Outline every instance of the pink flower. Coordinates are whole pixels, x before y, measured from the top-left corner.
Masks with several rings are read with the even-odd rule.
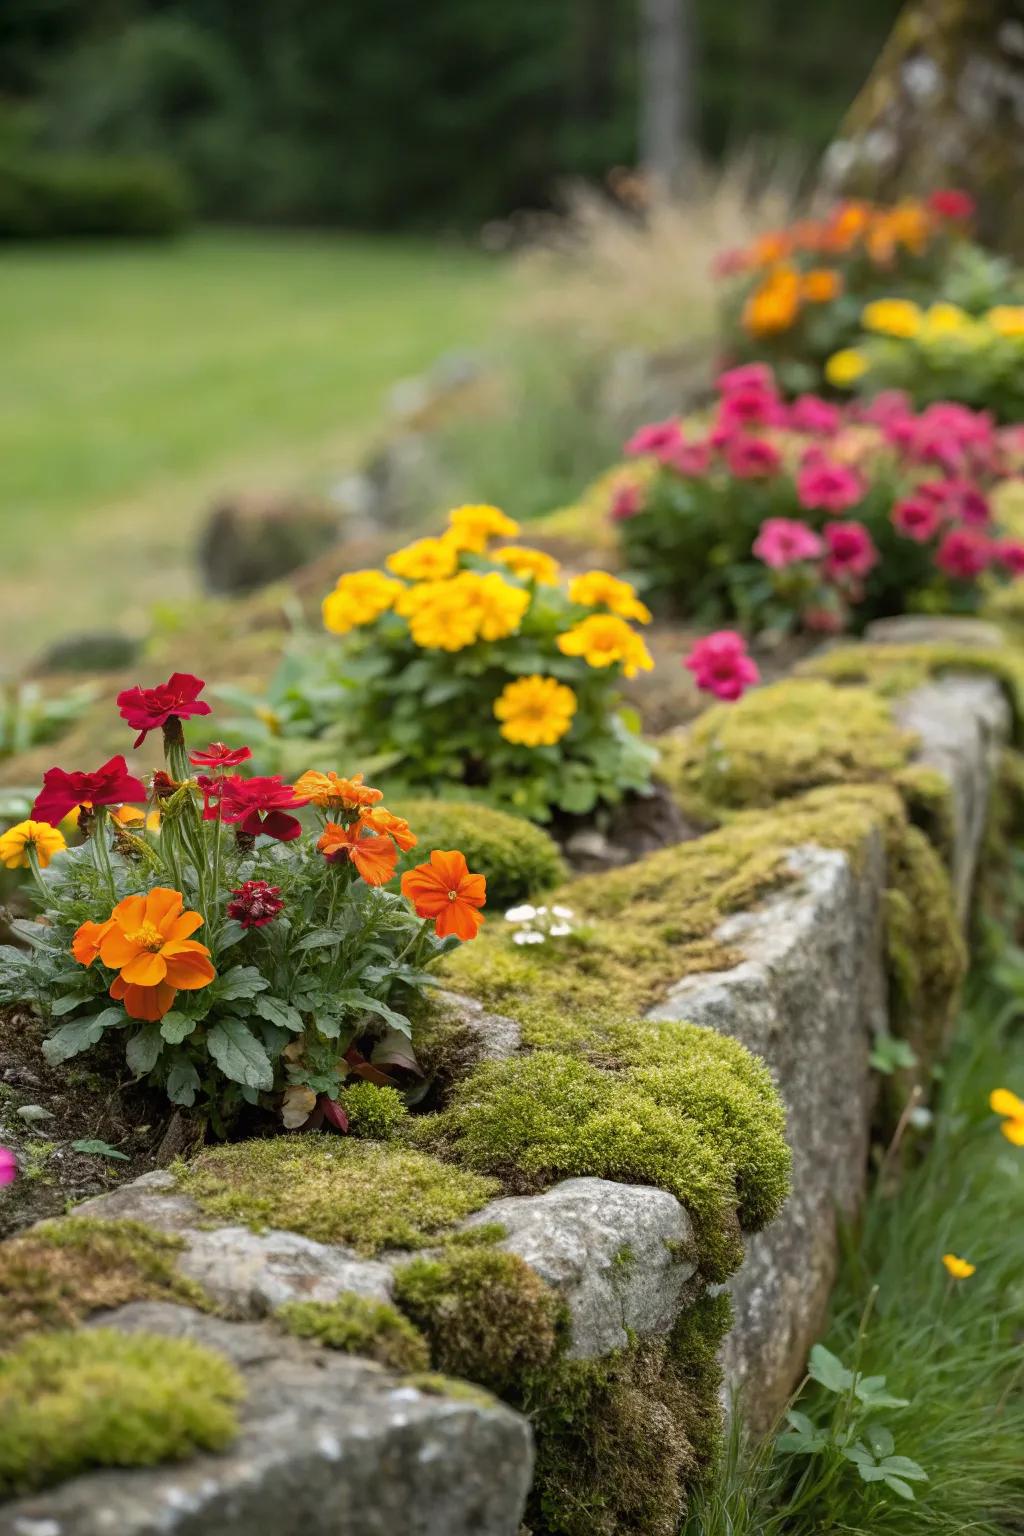
[[[759,671],[753,660],[747,653],[744,639],[735,631],[719,631],[711,634],[696,643],[683,663],[694,675],[698,688],[724,701],[735,701],[751,686],[759,681]]]
[[[999,564],[1009,573],[1015,576],[1024,575],[1024,543],[1013,541],[1003,541],[996,546],[996,558]]]
[[[864,576],[874,568],[879,558],[878,552],[866,527],[857,521],[825,524],[824,534],[828,552],[825,568],[828,577],[840,580],[847,577],[859,578]]]
[[[938,189],[930,194],[927,201],[930,210],[940,218],[957,223],[965,223],[973,218],[977,207],[972,196],[962,189],[949,189]]]
[[[775,474],[781,466],[781,455],[772,444],[763,439],[742,436],[734,438],[725,445],[725,456],[729,471],[738,478],[745,479],[767,478]]]
[[[894,506],[891,516],[892,525],[898,532],[918,543],[925,543],[936,533],[943,519],[941,510],[934,500],[926,497],[912,496],[899,502]]]
[[[624,451],[629,456],[652,455],[662,461],[682,443],[682,431],[678,420],[673,419],[658,423],[650,423],[640,428],[626,443]]]
[[[816,559],[822,552],[823,546],[818,535],[805,524],[797,520],[782,518],[769,518],[763,522],[753,546],[753,554],[772,569],[782,569],[797,562]]]
[[[797,476],[797,495],[802,505],[809,510],[820,509],[834,514],[844,512],[861,500],[865,493],[865,486],[861,476],[854,470],[832,461],[821,461],[804,465]]]
[[[772,368],[766,363],[748,363],[721,373],[715,381],[716,392],[723,395],[753,387],[765,391],[775,392],[775,380]]]
[[[612,521],[623,521],[633,518],[643,510],[644,502],[643,488],[635,483],[617,487],[612,500],[609,515]]]
[[[990,508],[987,498],[979,488],[968,480],[959,479],[933,483],[941,487],[940,503],[945,514],[950,520],[976,526],[986,526],[990,520]]]
[[[748,258],[746,251],[741,248],[733,248],[724,250],[716,255],[712,263],[712,275],[717,278],[725,278],[736,274],[746,269]]]
[[[799,397],[790,404],[788,415],[788,425],[793,430],[819,436],[832,436],[839,428],[842,421],[842,413],[838,407],[812,394],[808,394]]]
[[[862,420],[881,427],[912,418],[913,414],[910,398],[906,392],[899,390],[881,391],[867,406],[856,406],[856,412]]]
[[[205,686],[204,682],[191,674],[173,673],[166,683],[147,689],[140,687],[124,690],[116,696],[121,716],[130,727],[140,732],[134,744],[137,749],[143,742],[149,731],[166,725],[172,719],[180,720],[199,715],[207,715],[211,712],[210,705],[197,697]]]
[[[684,441],[669,455],[662,460],[666,467],[685,477],[700,477],[707,473],[710,466],[713,451],[711,441],[706,439],[690,442]]]
[[[965,526],[950,530],[942,540],[936,554],[936,565],[948,575],[958,580],[973,580],[991,564],[996,552],[996,547],[987,537],[975,528]]]
[[[17,1163],[14,1153],[8,1148],[0,1145],[0,1187],[11,1184],[17,1176]]]
[[[814,633],[833,634],[840,632],[843,626],[843,616],[838,610],[821,605],[806,609],[801,616],[802,623],[807,630]]]

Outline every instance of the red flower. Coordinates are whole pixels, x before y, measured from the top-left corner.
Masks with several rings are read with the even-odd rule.
[[[797,480],[797,496],[803,508],[824,510],[836,514],[846,511],[864,497],[865,485],[858,472],[842,464],[833,462],[823,457],[806,464],[800,471]]]
[[[725,446],[725,457],[730,472],[738,478],[749,479],[768,477],[776,473],[781,465],[781,456],[776,448],[766,440],[745,436],[734,439]]]
[[[247,929],[267,925],[283,908],[284,904],[280,897],[280,888],[261,880],[248,880],[232,891],[233,900],[227,904],[227,915],[241,922],[242,926]]]
[[[170,719],[185,719],[197,715],[206,715],[211,712],[210,705],[197,699],[206,683],[190,674],[174,673],[166,683],[150,689],[139,687],[123,691],[116,696],[121,716],[132,728],[140,732],[134,744],[136,748],[142,744],[149,731],[164,726]]]
[[[994,544],[983,534],[974,528],[965,526],[950,530],[941,541],[936,556],[936,565],[948,575],[957,579],[968,581],[977,577],[991,564],[996,552]]]
[[[93,773],[76,771],[69,773],[55,766],[44,774],[43,787],[32,808],[32,818],[56,825],[75,807],[84,803],[94,806],[128,803],[144,803],[148,796],[142,781],[129,774],[125,758],[117,755]]]
[[[1006,571],[1015,576],[1024,575],[1024,543],[1016,541],[1004,541],[997,545],[996,552],[996,558],[998,562]]]
[[[760,674],[755,662],[747,653],[744,639],[735,631],[717,631],[696,642],[683,664],[693,672],[698,688],[722,700],[732,702],[741,697],[748,687],[758,682]]]
[[[865,576],[878,563],[879,555],[868,531],[861,523],[852,521],[840,523],[828,523],[823,530],[829,554],[825,566],[826,574],[833,579]]]
[[[246,745],[236,749],[231,749],[223,742],[211,742],[205,751],[192,751],[188,759],[193,766],[225,770],[236,767],[253,756],[251,750]]]
[[[898,532],[918,543],[925,543],[934,535],[942,521],[942,512],[935,500],[926,496],[912,496],[895,504],[891,517],[892,524]]]
[[[928,205],[932,212],[941,218],[954,222],[969,222],[974,216],[977,207],[972,196],[961,189],[937,189],[928,197]]]
[[[266,835],[281,841],[289,841],[301,835],[301,824],[294,816],[283,814],[289,810],[297,809],[307,803],[307,799],[296,795],[292,786],[283,784],[281,775],[245,779],[237,775],[226,775],[217,783],[202,786],[206,802],[203,813],[204,819],[213,820],[220,816],[226,824],[240,824],[240,830],[248,836]]]

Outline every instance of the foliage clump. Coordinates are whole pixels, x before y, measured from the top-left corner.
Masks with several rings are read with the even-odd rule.
[[[0,1347],[7,1348],[20,1337],[35,1330],[73,1327],[93,1312],[134,1301],[166,1299],[203,1307],[206,1299],[198,1285],[176,1272],[176,1255],[185,1247],[182,1240],[134,1221],[73,1217],[42,1223],[0,1245],[0,1292],[4,1299],[0,1320]]]
[[[431,1361],[427,1343],[414,1325],[390,1304],[352,1293],[344,1293],[332,1302],[289,1302],[276,1310],[274,1319],[289,1332],[299,1337],[312,1340],[327,1348],[368,1358],[387,1368],[407,1372],[425,1371]]]
[[[497,1189],[493,1180],[449,1166],[416,1149],[329,1135],[306,1134],[299,1138],[256,1140],[209,1148],[188,1165],[175,1166],[179,1184],[210,1217],[244,1223],[256,1230],[273,1227],[294,1231],[322,1242],[345,1244],[368,1256],[387,1248],[421,1248],[487,1202]]]
[[[98,1329],[73,1332],[41,1333],[27,1337],[0,1359],[0,1498],[47,1487],[89,1467],[137,1467],[184,1459],[198,1450],[222,1451],[237,1433],[236,1404],[245,1393],[236,1369],[218,1353],[187,1340]]]
[[[339,1097],[339,1102],[347,1118],[349,1134],[364,1139],[382,1141],[391,1139],[408,1118],[407,1104],[396,1088],[359,1080],[343,1089]]]
[[[550,889],[565,879],[565,866],[554,840],[541,828],[524,819],[485,805],[463,801],[409,800],[397,804],[395,810],[416,828],[420,848],[461,848],[471,868],[486,876],[488,906],[503,908]]]

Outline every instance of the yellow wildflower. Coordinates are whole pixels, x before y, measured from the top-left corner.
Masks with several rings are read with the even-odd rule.
[[[932,304],[924,314],[924,328],[930,335],[943,335],[960,333],[971,327],[971,320],[964,310],[955,304],[943,302]]]
[[[532,747],[554,745],[569,730],[577,707],[577,699],[572,689],[553,679],[535,674],[510,682],[493,705],[495,717],[501,722],[500,733],[507,741]]]
[[[592,667],[603,668],[622,662],[625,677],[632,678],[638,671],[653,669],[653,661],[642,638],[618,615],[594,615],[585,619],[558,638],[558,648],[566,656],[580,656]]]
[[[453,543],[446,538],[421,538],[394,552],[386,561],[388,568],[397,576],[414,581],[443,579],[454,574],[458,564],[458,551]]]
[[[992,1111],[1003,1118],[1000,1128],[1004,1137],[1014,1145],[1024,1147],[1024,1102],[1010,1090],[1001,1087],[990,1094],[989,1104]]]
[[[54,855],[66,848],[66,841],[59,829],[46,822],[28,819],[16,824],[0,835],[0,863],[10,870],[29,867],[29,849],[34,848],[40,867],[46,868]]]
[[[449,513],[450,538],[458,549],[478,553],[484,552],[490,539],[494,537],[513,538],[519,534],[519,525],[494,506],[486,504],[460,506]]]
[[[922,323],[922,315],[919,306],[912,301],[903,299],[880,299],[866,305],[861,315],[862,323],[870,331],[901,338],[912,338],[919,333]]]
[[[993,331],[1004,338],[1024,338],[1024,306],[1015,306],[1001,305],[989,310],[985,318]]]
[[[478,639],[478,627],[475,615],[467,599],[465,579],[475,580],[473,573],[464,573],[453,578],[423,583],[403,590],[395,604],[395,611],[408,620],[410,633],[414,643],[423,648],[459,651]]]
[[[826,379],[836,388],[847,388],[853,385],[868,371],[869,363],[864,353],[856,349],[848,348],[832,354],[825,364]]]
[[[368,569],[346,573],[340,577],[334,590],[325,597],[322,604],[323,621],[326,628],[335,634],[344,634],[356,627],[370,623],[392,607],[396,599],[404,590],[399,583],[379,571]]]
[[[463,573],[471,578],[463,583],[480,638],[493,641],[510,636],[518,630],[531,599],[529,591],[508,582],[496,571],[482,576],[474,573]]]
[[[634,588],[631,584],[604,571],[594,570],[573,579],[569,587],[570,601],[588,607],[606,607],[613,613],[625,619],[632,619],[648,624],[652,616],[648,608],[638,598]]]
[[[942,1263],[951,1277],[958,1280],[968,1278],[976,1272],[976,1265],[951,1253],[947,1253],[942,1256]]]
[[[559,564],[553,557],[542,551],[520,545],[506,545],[492,551],[492,558],[512,570],[517,577],[524,580],[533,579],[542,584],[552,585],[558,582],[560,571]]]

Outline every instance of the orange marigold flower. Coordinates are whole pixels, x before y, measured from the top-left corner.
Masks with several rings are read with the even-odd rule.
[[[72,941],[72,953],[76,961],[86,967],[90,966],[99,956],[100,942],[110,928],[112,919],[108,919],[104,922],[85,921],[77,930]]]
[[[334,771],[323,772],[308,770],[299,777],[294,786],[295,793],[323,809],[336,808],[356,809],[376,804],[383,799],[383,791],[364,785],[362,772],[349,779],[341,777]]]
[[[407,820],[394,814],[382,806],[364,807],[359,810],[361,823],[379,834],[391,837],[400,849],[407,851],[416,846],[418,839],[411,830]]]
[[[340,862],[348,858],[366,884],[373,886],[385,885],[394,875],[399,851],[390,837],[376,834],[360,822],[349,829],[329,821],[316,846],[329,862]]]
[[[216,976],[207,947],[189,937],[204,922],[199,912],[183,910],[183,897],[179,891],[157,887],[145,894],[133,895],[120,901],[105,924],[88,922],[80,926],[73,939],[72,952],[81,964],[89,965],[98,957],[103,965],[120,973],[110,987],[110,996],[124,1001],[126,1012],[133,1017],[153,1021],[162,1017],[172,1005],[177,990],[197,990],[209,984]]]
[[[841,273],[831,268],[816,268],[809,271],[804,275],[801,286],[801,295],[805,302],[813,304],[829,303],[839,297],[843,288],[843,279]]]
[[[754,336],[767,335],[788,330],[793,324],[799,312],[801,292],[801,277],[794,267],[782,266],[775,269],[749,297],[743,311],[743,324]]]
[[[403,874],[401,882],[402,893],[413,905],[419,917],[435,919],[435,931],[440,938],[454,935],[464,941],[474,939],[485,918],[478,909],[484,906],[486,899],[486,880],[483,875],[470,872],[463,854],[456,850],[449,851],[433,850],[428,863],[421,864]]]

